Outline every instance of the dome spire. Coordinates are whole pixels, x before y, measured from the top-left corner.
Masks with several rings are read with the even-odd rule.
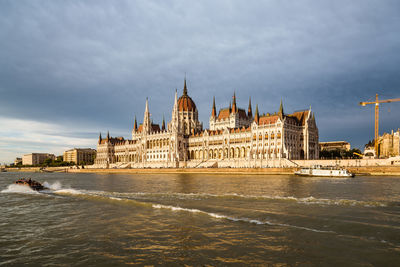
[[[185,75],[184,82],[183,95],[187,96],[185,95],[187,95],[187,91],[186,78],[186,73]]]

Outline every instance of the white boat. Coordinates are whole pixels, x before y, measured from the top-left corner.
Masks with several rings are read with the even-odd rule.
[[[295,175],[304,176],[328,177],[341,177],[346,178],[353,177],[356,175],[355,174],[348,172],[346,169],[337,167],[330,166],[326,166],[316,165],[309,168],[303,168],[298,171],[295,172]]]

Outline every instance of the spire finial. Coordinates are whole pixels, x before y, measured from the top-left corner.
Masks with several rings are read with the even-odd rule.
[[[254,120],[258,125],[259,122],[259,117],[258,104],[256,104],[256,107]]]
[[[279,110],[279,116],[282,118],[284,114],[283,107],[283,103],[281,98]]]
[[[187,95],[187,91],[186,78],[186,74],[185,72],[184,84],[183,95],[187,96],[185,95]]]
[[[101,131],[99,135],[99,139],[98,143],[100,144],[102,140]]]
[[[134,125],[134,129],[136,132],[137,128],[137,121],[136,116],[135,114]]]
[[[165,131],[165,119],[163,114],[162,127],[162,131]]]
[[[235,112],[233,113],[237,112],[236,99],[235,90],[234,93],[232,103],[232,112]]]
[[[251,118],[252,118],[252,112],[251,101],[251,97],[249,97],[248,113],[248,117]]]
[[[109,131],[107,133],[107,140],[108,142],[110,138]]]
[[[213,96],[213,101],[212,112],[211,116],[212,114],[212,117],[216,117],[216,111],[215,100],[215,96]]]

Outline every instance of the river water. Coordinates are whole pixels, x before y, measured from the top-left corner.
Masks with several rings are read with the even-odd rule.
[[[197,266],[255,265],[264,266],[400,266],[400,177],[358,177],[351,179],[301,178],[293,176],[275,175],[137,174],[0,173],[0,266],[116,266],[132,264],[142,265]],[[38,193],[11,183],[22,176],[44,183],[52,189]]]

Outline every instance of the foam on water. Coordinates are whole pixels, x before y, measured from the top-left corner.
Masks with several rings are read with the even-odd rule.
[[[171,198],[171,197],[179,199],[196,199],[200,200],[206,198],[213,198],[236,199],[261,199],[270,200],[291,201],[296,202],[300,204],[321,205],[351,206],[376,207],[386,207],[388,203],[376,201],[365,201],[349,199],[334,199],[316,198],[312,196],[306,197],[301,198],[292,196],[288,196],[252,195],[245,195],[232,193],[230,194],[225,194],[217,195],[219,194],[199,193],[155,193],[138,192],[134,193],[114,193],[121,196],[140,197],[150,197]]]
[[[70,188],[68,189],[61,189],[54,191],[54,193],[58,194],[62,194],[79,195],[84,195],[85,193],[86,192],[82,192],[82,191]]]
[[[209,212],[204,211],[197,209],[192,209],[173,206],[167,205],[157,204],[153,204],[152,207],[158,209],[168,209],[174,211],[182,211],[186,212],[204,214],[214,218],[221,219],[225,219],[230,221],[239,222],[245,222],[259,225],[263,225],[280,226],[299,229],[316,232],[323,233],[335,233],[332,231],[327,231],[309,228],[305,227],[279,223],[275,223],[265,220],[261,221],[261,220],[246,218],[238,218],[226,215]]]
[[[23,185],[11,184],[7,187],[7,189],[2,190],[1,193],[15,193],[32,194],[39,194],[38,192],[32,189],[28,186]]]
[[[58,181],[57,181],[52,184],[51,184],[46,181],[43,184],[43,186],[53,190],[58,190],[62,189],[62,186],[60,182]]]

